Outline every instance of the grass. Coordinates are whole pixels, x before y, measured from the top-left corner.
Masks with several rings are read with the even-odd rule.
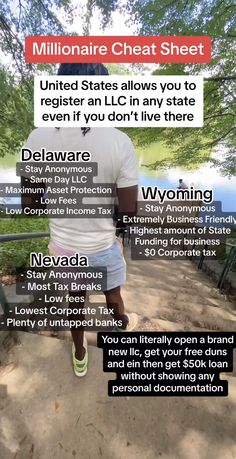
[[[46,255],[48,246],[49,238],[40,238],[38,239],[30,239],[19,241],[14,241],[0,243],[0,268],[1,274],[16,275],[26,270],[29,266],[30,252],[42,252]],[[40,232],[49,232],[48,220],[43,218],[29,218],[15,217],[8,219],[0,219],[0,234],[12,234]]]

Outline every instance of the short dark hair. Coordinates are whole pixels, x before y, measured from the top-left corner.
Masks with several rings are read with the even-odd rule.
[[[107,69],[103,64],[81,63],[62,63],[64,64],[60,64],[58,71],[58,75],[88,75],[107,75],[109,74]],[[84,127],[86,128],[81,128],[81,130],[84,136],[89,132],[92,130],[88,127]],[[61,128],[55,128],[58,130]]]
[[[79,63],[62,63],[64,64],[60,64],[58,71],[58,75],[107,75],[109,74],[107,69],[103,64]]]

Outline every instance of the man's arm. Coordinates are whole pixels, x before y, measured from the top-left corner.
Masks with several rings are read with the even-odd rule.
[[[22,188],[21,197],[21,203],[22,209],[28,207],[31,209],[45,209],[46,205],[41,202],[46,190],[45,184],[42,182],[38,182],[36,183],[31,181],[29,177],[22,175],[21,178],[21,190]],[[38,129],[34,129],[30,134],[23,148],[27,148],[33,151],[40,149],[40,144],[42,140],[38,133]],[[28,189],[26,188],[30,188],[30,191],[24,191]],[[20,157],[20,161],[22,160]]]
[[[121,159],[121,164],[116,183],[117,188],[116,189],[118,201],[118,211],[119,215],[125,214],[131,216],[136,215],[137,211],[138,189],[138,170],[137,159],[134,147],[130,139],[126,136],[121,147],[120,157]]]
[[[117,188],[118,206],[118,212],[121,216],[125,214],[126,215],[132,216],[136,215],[137,211],[138,186],[139,185],[135,185],[133,186],[121,188]]]
[[[23,211],[25,207],[29,207],[31,209],[45,209],[47,205],[41,202],[45,192],[45,184],[43,183],[34,183],[30,181],[31,180],[22,176],[21,179],[21,186],[22,190],[21,197],[21,203]],[[31,192],[27,192],[23,191],[27,188],[31,188]]]

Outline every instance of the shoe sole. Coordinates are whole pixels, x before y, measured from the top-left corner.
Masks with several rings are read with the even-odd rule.
[[[114,331],[119,332],[131,332],[136,329],[137,326],[139,322],[139,319],[137,315],[136,314],[137,318],[136,316],[136,321],[133,326],[129,329],[125,328],[127,329],[124,329],[116,327],[114,330]]]
[[[88,366],[86,367],[84,371],[79,372],[78,373],[74,367],[73,362],[73,344],[72,347],[72,363],[74,374],[78,377],[82,377],[86,375],[87,374]],[[85,340],[85,348],[87,352],[87,340]],[[88,364],[88,359],[87,361],[87,366]]]
[[[82,377],[86,375],[87,373],[87,368],[82,372],[77,372],[74,368],[74,374],[78,377]]]

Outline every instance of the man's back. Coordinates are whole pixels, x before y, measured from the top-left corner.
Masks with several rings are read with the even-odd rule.
[[[115,184],[119,188],[131,187],[137,184],[137,168],[136,157],[132,143],[127,135],[114,128],[94,128],[89,130],[85,135],[80,128],[40,128],[34,130],[30,135],[25,147],[35,151],[39,150],[44,147],[48,151],[89,151],[91,154],[91,162],[97,163],[98,167],[98,174],[94,179],[94,183],[105,184]],[[115,230],[111,216],[105,218],[56,218],[50,219],[50,226],[51,238],[58,244],[66,248],[76,250],[82,253],[93,253],[107,248],[111,246],[115,239]],[[84,203],[95,204],[95,207],[101,205],[110,205],[114,202],[114,198],[110,197],[84,198]],[[82,163],[87,166],[89,163]]]

